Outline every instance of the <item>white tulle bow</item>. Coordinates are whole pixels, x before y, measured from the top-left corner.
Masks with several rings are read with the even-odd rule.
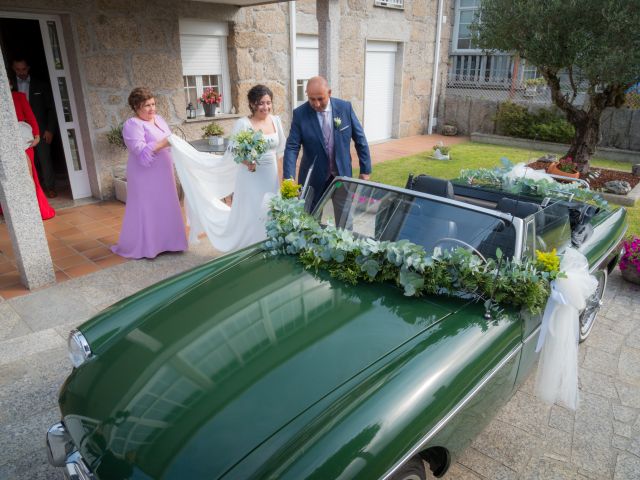
[[[554,280],[551,284],[551,292],[542,320],[541,331],[536,350],[541,352],[536,378],[535,393],[547,403],[557,403],[573,410],[577,409],[578,399],[578,366],[579,312],[585,308],[587,300],[595,291],[599,282],[589,273],[589,266],[586,257],[571,247],[564,252],[559,269],[567,276]]]

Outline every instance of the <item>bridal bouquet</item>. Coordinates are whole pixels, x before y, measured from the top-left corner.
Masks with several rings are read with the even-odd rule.
[[[262,132],[251,129],[246,129],[231,137],[230,148],[231,153],[234,155],[234,161],[237,163],[241,163],[246,162],[254,164],[259,164],[258,160],[268,149],[268,142],[264,137]]]

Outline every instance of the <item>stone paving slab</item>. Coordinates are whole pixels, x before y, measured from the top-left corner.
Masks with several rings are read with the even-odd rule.
[[[447,480],[516,479],[596,479],[628,480],[640,478],[640,288],[624,282],[618,270],[610,276],[605,305],[591,335],[579,350],[580,405],[576,413],[558,406],[546,405],[533,396],[533,374],[527,380],[452,466],[443,478]],[[58,420],[57,398],[59,387],[71,370],[66,354],[66,337],[69,330],[103,308],[145,286],[211,259],[218,254],[204,242],[186,253],[163,255],[153,261],[132,261],[21,297],[0,303],[0,447],[0,479],[36,479],[61,478],[61,473],[47,464],[43,436],[48,427]]]

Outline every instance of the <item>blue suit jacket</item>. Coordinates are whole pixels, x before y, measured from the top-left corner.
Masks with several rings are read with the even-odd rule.
[[[303,147],[303,155],[299,171],[298,182],[303,185],[310,168],[314,165],[309,184],[314,190],[314,205],[321,196],[329,176],[329,161],[316,111],[307,102],[294,110],[293,117],[284,155],[283,166],[283,178],[294,178],[299,150]],[[351,103],[332,97],[330,101],[334,123],[333,133],[334,137],[334,148],[336,165],[340,176],[352,176],[350,148],[350,143],[353,138],[360,163],[360,172],[366,174],[371,173],[371,160],[368,144],[362,127],[353,110]],[[335,118],[340,118],[340,126],[336,126]]]

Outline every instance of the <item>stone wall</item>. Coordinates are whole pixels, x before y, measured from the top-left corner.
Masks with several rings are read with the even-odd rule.
[[[30,13],[59,14],[63,21],[63,33],[71,66],[76,104],[86,124],[81,130],[93,195],[99,198],[109,198],[114,196],[113,173],[126,165],[126,152],[108,144],[105,133],[132,115],[127,103],[129,92],[136,86],[149,86],[157,95],[158,112],[173,126],[179,126],[189,139],[201,137],[201,128],[207,121],[184,124],[186,106],[184,99],[178,22],[181,17],[229,23],[228,54],[232,104],[241,112],[247,112],[246,91],[255,83],[266,83],[274,90],[276,113],[289,112],[288,19],[286,3],[246,8],[198,2],[163,0],[133,2],[129,0],[12,0],[0,0],[0,9],[19,12],[27,8]],[[226,131],[230,132],[233,120],[221,120]]]
[[[469,97],[447,96],[444,102],[444,116],[440,126],[448,123],[457,126],[459,134],[464,135],[475,133],[500,134],[497,130],[494,120],[500,101],[479,99]],[[626,108],[609,108],[602,114],[600,131],[601,139],[598,145],[602,147],[609,147],[627,150],[640,151],[640,110],[633,110]],[[541,106],[530,108],[543,108]]]
[[[290,55],[288,2],[241,8],[225,5],[197,2],[164,0],[0,0],[0,10],[59,15],[62,20],[64,38],[69,61],[82,138],[93,195],[99,198],[110,198],[114,194],[113,173],[126,164],[126,152],[107,143],[106,133],[133,114],[127,104],[128,93],[136,86],[146,85],[156,92],[159,113],[173,126],[179,126],[188,139],[200,137],[204,122],[184,123],[185,113],[178,22],[181,17],[229,23],[228,54],[232,104],[241,115],[248,112],[246,93],[256,83],[266,83],[274,91],[274,111],[282,116],[286,131],[290,120],[291,102]],[[395,137],[423,133],[427,125],[432,76],[437,1],[417,0],[406,2],[405,11],[374,7],[370,0],[340,0],[341,21],[340,80],[341,97],[353,102],[357,113],[362,119],[364,98],[364,68],[366,40],[397,41],[401,46],[397,59]],[[296,7],[297,32],[317,35],[316,0],[299,0]],[[214,120],[221,123],[230,132],[234,117]],[[448,41],[442,41],[441,60],[447,58]],[[448,9],[452,0],[446,0],[445,4]],[[445,27],[443,37],[449,35]]]
[[[230,25],[229,52],[230,70],[234,71],[231,84],[234,103],[240,114],[248,114],[247,91],[258,83],[267,85],[273,92],[273,112],[282,116],[286,131],[289,122],[291,107],[290,76],[290,48],[288,2],[253,7],[245,7],[240,9],[234,18],[234,23]]]
[[[400,94],[394,108],[398,110],[397,121],[394,131],[396,136],[401,137],[423,133],[427,129],[429,103],[431,94],[436,27],[437,2],[425,0],[406,1],[404,11],[375,7],[370,0],[341,0],[340,72],[340,90],[342,98],[351,102],[358,116],[362,120],[364,103],[364,82],[366,47],[366,40],[390,41],[402,44],[397,58],[396,79]],[[296,5],[296,26],[298,34],[318,34],[315,12],[315,0],[297,0]],[[441,49],[441,71],[446,79],[446,60],[448,56],[449,29],[443,27]],[[450,1],[445,1],[445,13],[449,10]]]

